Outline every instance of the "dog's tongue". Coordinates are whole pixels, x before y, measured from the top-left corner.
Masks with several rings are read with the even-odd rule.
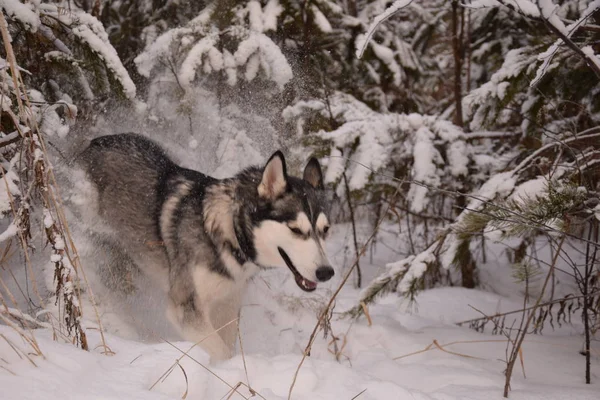
[[[295,278],[297,285],[301,287],[303,289],[309,291],[315,290],[317,286],[317,283],[313,282],[302,277],[296,274]]]

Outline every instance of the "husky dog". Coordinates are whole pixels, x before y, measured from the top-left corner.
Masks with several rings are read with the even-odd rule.
[[[328,281],[335,274],[323,248],[329,228],[321,168],[317,159],[311,158],[305,168],[302,179],[287,175],[284,157],[280,151],[274,153],[263,168],[251,167],[228,179],[221,180],[176,165],[157,144],[137,134],[117,134],[94,139],[78,158],[78,163],[84,170],[93,188],[93,203],[90,207],[98,222],[91,228],[108,246],[115,257],[111,265],[112,275],[129,287],[130,272],[137,269],[157,279],[168,293],[169,304],[167,315],[185,339],[201,343],[215,361],[233,356],[237,329],[234,321],[239,315],[242,294],[249,278],[261,268],[288,266],[299,288],[308,292],[315,290],[318,282]]]

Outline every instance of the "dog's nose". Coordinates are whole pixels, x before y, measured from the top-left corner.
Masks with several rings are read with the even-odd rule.
[[[328,266],[321,266],[323,267],[319,267],[316,271],[316,276],[318,280],[318,281],[322,282],[327,281],[332,277],[334,276],[334,271],[332,267]]]

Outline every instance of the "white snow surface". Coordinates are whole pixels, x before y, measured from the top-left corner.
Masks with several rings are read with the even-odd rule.
[[[155,293],[148,286],[140,295],[146,301],[137,303],[126,301],[120,306],[117,300],[98,295],[103,322],[107,330],[106,342],[115,355],[103,355],[100,336],[95,329],[86,329],[91,351],[85,352],[61,340],[53,341],[51,329],[32,330],[44,356],[34,356],[28,344],[11,328],[0,324],[0,334],[7,338],[0,341],[0,383],[3,400],[132,399],[224,399],[239,382],[247,383],[263,398],[270,400],[287,399],[291,382],[316,321],[317,311],[340,281],[351,235],[350,225],[335,225],[327,251],[338,267],[336,277],[310,294],[301,293],[286,270],[261,272],[251,283],[242,309],[240,326],[244,352],[238,344],[236,355],[228,361],[211,364],[206,353],[197,347],[188,352],[192,344],[181,341],[170,333]],[[501,399],[506,342],[500,337],[459,327],[453,323],[480,316],[469,304],[488,314],[519,308],[521,304],[506,278],[501,282],[504,295],[460,288],[440,288],[422,292],[414,307],[395,295],[388,296],[369,308],[372,326],[363,318],[355,322],[340,318],[338,313],[354,305],[359,293],[350,283],[340,292],[332,320],[332,328],[340,354],[339,361],[335,360],[333,343],[320,332],[298,375],[291,399],[353,399],[388,399],[415,400]],[[531,335],[525,340],[523,350],[526,380],[519,365],[515,368],[510,399],[598,399],[598,342],[592,342],[593,385],[583,384],[584,359],[579,353],[582,343],[579,327],[576,322],[538,336]],[[362,265],[368,279],[378,274],[379,266],[391,256],[388,247],[379,246],[373,258],[365,257]],[[481,269],[490,278],[501,276],[492,251],[490,262]],[[390,234],[380,239],[395,247],[403,239],[388,226]],[[251,398],[248,390],[242,385],[230,399]],[[435,341],[442,346],[456,341],[444,349],[455,353],[443,352],[434,346],[422,352]],[[370,233],[367,227],[358,225],[361,241]],[[85,320],[87,327],[94,327],[94,320]],[[499,284],[499,279],[485,279]]]

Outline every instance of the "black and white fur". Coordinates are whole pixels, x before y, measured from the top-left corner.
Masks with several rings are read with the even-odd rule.
[[[261,268],[288,266],[301,290],[310,291],[316,289],[316,282],[328,281],[335,273],[322,247],[329,228],[321,169],[317,160],[313,158],[307,164],[302,179],[287,175],[285,157],[278,150],[262,168],[251,167],[228,179],[220,180],[176,165],[156,143],[136,134],[120,134],[95,138],[77,160],[91,182],[93,201],[85,211],[93,216],[91,229],[115,256],[110,266],[111,274],[121,287],[129,287],[130,272],[138,270],[157,279],[167,291],[169,300],[168,317],[185,339],[200,343],[216,361],[233,355],[237,329],[235,322],[213,334],[217,330],[238,317],[242,295],[248,279]]]

